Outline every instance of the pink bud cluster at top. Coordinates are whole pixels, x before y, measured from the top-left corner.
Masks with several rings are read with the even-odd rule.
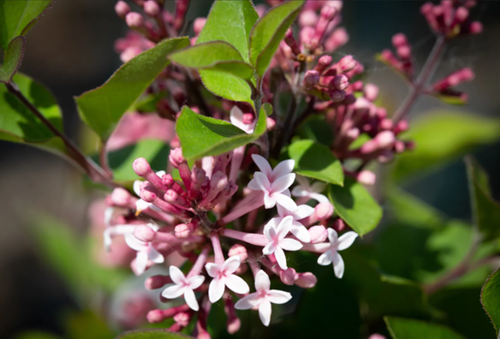
[[[393,36],[392,41],[394,47],[396,51],[397,57],[388,49],[383,50],[380,55],[380,60],[386,63],[405,76],[409,80],[413,79],[414,75],[413,60],[411,47],[405,35],[401,33],[399,33]]]
[[[426,2],[421,8],[421,13],[426,19],[429,25],[435,33],[451,38],[459,35],[476,34],[481,33],[483,28],[481,22],[469,20],[469,9],[476,5],[476,0],[442,0],[441,3],[436,5],[430,2]]]

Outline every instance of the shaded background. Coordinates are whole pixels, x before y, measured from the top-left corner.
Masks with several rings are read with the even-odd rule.
[[[0,232],[0,338],[10,338],[27,329],[42,329],[57,333],[61,332],[58,316],[61,310],[76,307],[62,281],[38,255],[27,227],[35,211],[41,211],[64,221],[83,233],[87,225],[86,209],[90,201],[88,191],[82,188],[80,175],[68,164],[55,156],[26,146],[0,142],[0,187],[1,195],[0,214],[2,221]],[[72,139],[79,140],[80,126],[72,97],[103,83],[122,64],[113,48],[114,40],[124,35],[128,27],[114,14],[114,0],[60,0],[39,22],[27,37],[26,53],[21,70],[52,90],[64,113],[65,127]],[[352,55],[367,66],[370,81],[381,87],[381,94],[390,112],[397,106],[408,92],[405,83],[389,69],[374,60],[373,56],[384,48],[390,48],[392,34],[404,32],[413,46],[418,68],[422,64],[433,45],[433,36],[419,12],[422,1],[346,1],[343,10],[343,25],[349,30],[350,42],[338,52]],[[484,33],[478,36],[461,38],[451,44],[436,75],[438,79],[461,67],[470,67],[476,72],[476,80],[458,87],[469,94],[470,105],[464,107],[448,106],[432,98],[422,98],[412,111],[412,117],[431,109],[443,108],[500,118],[500,1],[483,1],[470,14],[484,24]],[[470,216],[465,170],[462,160],[458,159],[449,165],[405,183],[404,187],[451,217],[469,220]],[[479,148],[475,154],[491,176],[500,172],[500,143]],[[188,17],[205,16],[212,1],[192,1]],[[500,175],[491,177],[494,197],[500,198]]]

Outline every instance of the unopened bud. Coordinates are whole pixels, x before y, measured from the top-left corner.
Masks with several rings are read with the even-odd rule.
[[[251,113],[244,113],[242,117],[242,120],[243,124],[248,125],[252,124],[254,122],[255,118],[253,114]]]
[[[318,219],[318,220],[322,220],[330,218],[333,214],[334,210],[334,206],[331,203],[327,202],[322,202],[324,203],[319,203],[315,208],[315,214]]]
[[[156,1],[153,0],[149,0],[145,2],[143,6],[144,11],[148,16],[153,17],[157,16],[160,12],[160,7]]]
[[[302,273],[298,273],[297,275],[297,279],[295,282],[296,285],[302,288],[311,288],[315,286],[317,282],[317,278],[316,277],[313,273],[309,272],[306,272]]]
[[[301,12],[299,19],[299,24],[304,27],[307,26],[315,26],[318,21],[318,16],[315,11],[311,10],[305,10]]]
[[[331,84],[335,89],[340,90],[345,90],[349,85],[349,78],[345,75],[337,75],[331,80]]]
[[[397,33],[399,34],[395,34],[392,38],[392,42],[395,47],[398,47],[409,44],[408,43],[408,41],[405,35],[401,33]]]
[[[319,58],[316,66],[315,69],[319,74],[323,73],[329,66],[332,62],[332,57],[328,55],[324,55]]]
[[[158,323],[163,321],[164,319],[165,321],[165,317],[162,310],[158,309],[154,310],[152,310],[148,312],[147,317],[148,322],[151,323]]]
[[[359,172],[357,176],[357,181],[362,184],[365,185],[370,186],[375,184],[376,180],[376,176],[373,172],[366,170],[362,170],[364,171]]]
[[[179,224],[175,226],[174,231],[176,237],[180,239],[182,239],[186,238],[192,233],[192,229],[189,225],[185,224]]]
[[[310,236],[311,242],[312,243],[318,243],[323,242],[327,239],[328,233],[325,227],[321,225],[311,227],[308,231]]]
[[[120,17],[121,19],[125,19],[125,18],[129,12],[130,14],[130,8],[128,4],[126,2],[122,1],[118,1],[115,6],[115,11],[119,18]]]
[[[144,24],[144,19],[142,15],[138,13],[134,12],[131,12],[127,14],[125,19],[127,24],[130,28],[141,28]]]
[[[240,261],[244,261],[248,258],[248,254],[247,250],[243,245],[239,244],[235,244],[230,248],[228,252],[228,256],[231,257],[237,255],[239,255],[240,259]]]
[[[168,276],[160,275],[156,275],[149,277],[146,279],[144,284],[146,289],[151,290],[157,289],[161,288],[167,284],[172,283],[172,279]]]
[[[175,148],[170,151],[169,160],[173,167],[178,168],[182,162],[183,163],[185,161],[183,156],[181,148]]]
[[[343,100],[344,100],[346,94],[345,91],[336,89],[334,89],[329,92],[331,100],[336,103],[336,102],[340,102]]]
[[[134,229],[134,233],[133,233],[136,238],[144,242],[151,242],[155,237],[156,232],[151,228],[145,225],[139,225]]]
[[[199,35],[206,23],[207,19],[205,18],[198,18],[196,19],[195,19],[193,24],[193,28],[195,35]]]
[[[185,312],[178,312],[173,318],[176,323],[180,326],[182,327],[186,327],[189,324],[190,318],[189,314]]]
[[[332,226],[332,227],[336,232],[340,232],[341,231],[346,227],[344,221],[341,219],[339,218],[335,220]]]
[[[319,75],[318,71],[314,70],[307,70],[304,76],[304,85],[306,88],[310,88],[318,84],[320,79],[320,75]]]
[[[133,162],[133,166],[132,166],[134,171],[137,175],[142,177],[146,175],[150,172],[151,172],[151,168],[149,164],[145,158],[138,158]]]
[[[281,270],[280,273],[280,278],[283,283],[287,285],[294,285],[295,281],[296,273],[295,269],[294,269],[290,267],[285,270]]]
[[[346,55],[348,56],[344,56],[338,63],[338,66],[342,72],[347,72],[355,68],[357,64],[356,60],[354,59],[352,55]]]
[[[112,193],[111,196],[111,202],[115,205],[120,206],[124,206],[128,204],[130,200],[131,195],[128,191],[122,188],[115,188]]]
[[[385,131],[378,133],[375,138],[379,148],[386,148],[390,147],[394,143],[395,139],[394,133],[391,131]]]
[[[378,86],[377,86],[373,84],[369,83],[365,85],[364,91],[364,95],[366,99],[372,102],[376,100],[377,96],[378,96],[379,90]]]

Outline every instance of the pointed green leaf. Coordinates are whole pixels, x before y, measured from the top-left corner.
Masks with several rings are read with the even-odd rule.
[[[211,92],[216,95],[229,100],[234,101],[247,102],[253,106],[253,102],[251,98],[252,94],[252,91],[248,83],[243,79],[226,72],[224,72],[213,70],[200,70],[199,72],[204,86]]]
[[[195,338],[181,334],[162,329],[155,329],[153,330],[135,330],[124,333],[114,339],[193,339]]]
[[[295,159],[295,170],[298,174],[327,182],[336,185],[342,186],[344,181],[344,176],[342,166],[340,162],[325,145],[309,140],[300,140],[291,144],[288,150],[290,158]]]
[[[18,36],[11,41],[4,55],[4,63],[0,67],[0,82],[5,83],[9,83],[14,75],[20,67],[24,54],[25,38],[21,36]]]
[[[334,185],[330,185],[329,190],[329,197],[332,204],[334,205],[335,211],[349,226],[361,236],[373,230],[379,222],[382,216],[382,209],[365,188],[354,179],[346,177],[344,183],[344,187]]]
[[[265,72],[280,43],[283,39],[287,30],[291,25],[299,13],[304,1],[290,1],[281,5],[274,7],[258,20],[252,30],[250,37],[250,49],[249,54],[251,64],[255,66],[257,72],[261,77]]]
[[[39,0],[18,0],[14,1],[2,0],[0,3],[0,47],[5,50],[7,50],[9,44],[12,39],[17,36],[26,34],[32,27],[42,13],[52,2],[52,0],[45,1]]]
[[[492,199],[490,189],[488,176],[473,157],[470,156],[465,158],[468,175],[469,185],[469,190],[471,202],[471,206],[474,222],[487,241],[500,237],[500,204]]]
[[[481,293],[481,302],[484,309],[490,318],[492,322],[496,332],[497,337],[499,335],[500,327],[500,302],[499,304],[500,296],[500,269],[498,269],[488,278],[483,286]]]
[[[255,140],[265,132],[266,128],[266,112],[272,107],[268,104],[264,104],[260,112],[257,124],[252,134],[247,134],[243,131],[230,123],[225,121],[203,116],[194,112],[185,105],[176,124],[176,131],[179,137],[182,147],[184,157],[189,161],[199,159],[205,156],[213,156],[228,152],[236,148],[247,144]]]
[[[465,339],[464,337],[447,327],[427,322],[417,320],[392,317],[384,317],[388,329],[393,339],[421,339],[425,338],[440,339]]]
[[[223,41],[213,41],[196,45],[174,53],[169,56],[169,59],[185,67],[199,69],[210,69],[218,71],[227,72],[245,79],[251,79],[253,75],[253,70],[251,66],[243,61],[242,57],[238,51],[231,45]]]
[[[185,37],[164,40],[154,47],[140,54],[126,63],[117,70],[105,84],[93,90],[86,92],[75,98],[80,116],[103,140],[107,140],[113,131],[122,116],[133,104],[168,64],[167,55],[175,51],[189,46],[189,39]]]

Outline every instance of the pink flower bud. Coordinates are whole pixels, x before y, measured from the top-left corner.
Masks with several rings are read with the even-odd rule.
[[[347,72],[355,68],[357,64],[356,60],[354,59],[352,55],[348,55],[341,58],[341,60],[337,64],[341,71],[343,72]]]
[[[156,232],[151,228],[145,225],[140,225],[135,228],[134,232],[134,236],[138,239],[145,242],[150,242],[155,238]]]
[[[111,201],[114,205],[121,206],[125,206],[129,204],[131,196],[129,192],[126,190],[122,188],[115,188],[112,193],[111,196]]]
[[[146,189],[142,189],[144,190],[141,190],[140,195],[141,199],[145,200],[144,201],[152,203],[156,198],[156,194]]]
[[[266,13],[267,9],[268,8],[264,5],[260,4],[255,6],[255,10],[257,13],[259,17],[261,17]]]
[[[344,100],[346,94],[345,91],[336,89],[334,89],[329,92],[330,97],[333,102],[339,102],[343,100]]]
[[[328,55],[322,55],[318,60],[318,62],[315,68],[316,71],[320,74],[324,72],[329,66],[332,62],[332,57]]]
[[[377,134],[374,140],[378,143],[378,147],[381,148],[386,148],[390,147],[394,143],[395,139],[394,133],[391,131],[384,131]]]
[[[239,255],[242,262],[244,261],[248,258],[248,254],[247,250],[243,245],[239,244],[235,244],[230,248],[228,252],[228,256],[231,257],[237,255]]]
[[[251,113],[244,113],[242,117],[242,120],[243,124],[248,125],[252,124],[254,122],[255,118],[253,114]]]
[[[304,27],[307,26],[315,26],[318,21],[318,16],[315,11],[311,10],[305,10],[301,12],[299,19],[299,24]]]
[[[179,312],[173,317],[174,321],[182,327],[186,327],[189,324],[190,318],[189,314],[185,312]]]
[[[349,36],[346,30],[342,27],[336,29],[335,30],[326,40],[324,46],[325,46],[325,50],[329,52],[333,52],[334,51],[341,46],[345,45],[349,40]]]
[[[378,334],[373,334],[367,339],[386,339],[386,337],[382,335]]]
[[[146,159],[142,158],[137,158],[133,163],[133,169],[136,174],[142,177],[147,175],[147,174],[151,172],[151,168],[149,164]]]
[[[303,28],[302,29],[299,34],[300,40],[303,45],[310,45],[311,43],[312,38],[315,32],[315,30],[313,27],[307,26]]]
[[[315,286],[317,282],[317,278],[316,277],[313,273],[309,272],[306,272],[302,273],[298,273],[297,275],[297,279],[295,282],[296,285],[302,288],[311,288]]]
[[[468,33],[473,34],[478,34],[482,32],[483,31],[483,27],[482,23],[478,21],[473,21],[475,22],[471,22]]]
[[[332,228],[338,232],[342,231],[346,226],[345,225],[344,221],[341,219],[339,218],[335,220],[332,226]]]
[[[403,132],[408,130],[409,129],[409,125],[407,120],[400,120],[396,125],[394,129],[394,133],[397,135]]]
[[[185,161],[183,156],[181,148],[175,148],[170,151],[169,160],[173,167],[178,168],[182,162],[183,163]]]
[[[308,231],[311,239],[311,243],[318,243],[323,242],[327,239],[328,233],[325,227],[321,225],[311,227]]]
[[[362,184],[365,185],[370,186],[375,184],[376,180],[376,176],[373,172],[366,170],[362,170],[364,171],[359,172],[357,176],[357,181]]]
[[[315,214],[318,219],[318,220],[322,220],[330,218],[333,214],[334,210],[334,206],[330,203],[329,202],[325,202],[323,203],[319,203],[315,208]]]
[[[366,99],[372,102],[376,100],[377,96],[378,96],[379,90],[378,86],[368,83],[370,84],[366,84],[364,90],[364,95]]]
[[[386,119],[381,120],[380,123],[380,128],[383,130],[392,130],[393,126],[393,121],[390,119],[384,118]]]
[[[205,18],[197,18],[194,20],[193,27],[193,28],[195,35],[199,35],[206,23],[207,19]]]
[[[125,19],[127,24],[130,28],[139,28],[143,27],[144,23],[144,19],[142,15],[138,13],[134,12],[131,12],[127,14]]]
[[[324,6],[321,10],[320,14],[323,19],[327,21],[329,21],[333,19],[337,12],[337,10],[335,7],[329,6]]]
[[[273,129],[275,127],[276,123],[276,122],[273,118],[267,117],[266,121],[267,125],[265,126],[267,126],[267,130],[269,131]]]
[[[115,11],[118,16],[119,17],[123,19],[127,16],[128,13],[130,13],[130,8],[128,4],[126,2],[122,1],[118,1],[115,6]]]
[[[461,24],[466,21],[469,15],[469,11],[467,8],[463,7],[458,7],[456,11],[455,12],[455,23],[457,24]]]
[[[318,84],[320,79],[320,75],[319,75],[318,71],[314,70],[307,70],[304,76],[304,85],[306,88],[310,88]]]
[[[149,290],[152,290],[161,288],[167,284],[172,283],[172,279],[168,276],[160,275],[153,275],[155,276],[148,277],[145,281],[145,288]]]
[[[149,0],[145,2],[143,6],[144,11],[148,16],[153,17],[157,16],[160,12],[160,7],[156,1],[153,0]]]
[[[175,235],[177,238],[182,239],[186,238],[192,233],[192,229],[189,225],[183,224],[179,224],[175,226],[174,231]]]
[[[395,34],[392,38],[392,42],[395,47],[398,47],[409,44],[405,35],[401,33],[397,33],[399,34]]]
[[[345,90],[349,85],[349,79],[347,76],[343,75],[337,75],[332,79],[330,83],[335,89],[340,90]]]
[[[280,273],[280,278],[283,283],[287,285],[294,285],[295,281],[296,273],[295,269],[294,269],[290,267],[285,270],[281,270]]]
[[[161,322],[166,319],[165,318],[163,314],[163,311],[159,309],[155,309],[157,310],[152,310],[148,312],[147,317],[148,322],[151,323],[157,323]]]
[[[396,51],[398,56],[403,60],[407,60],[411,58],[411,50],[410,46],[406,45],[398,47]]]

